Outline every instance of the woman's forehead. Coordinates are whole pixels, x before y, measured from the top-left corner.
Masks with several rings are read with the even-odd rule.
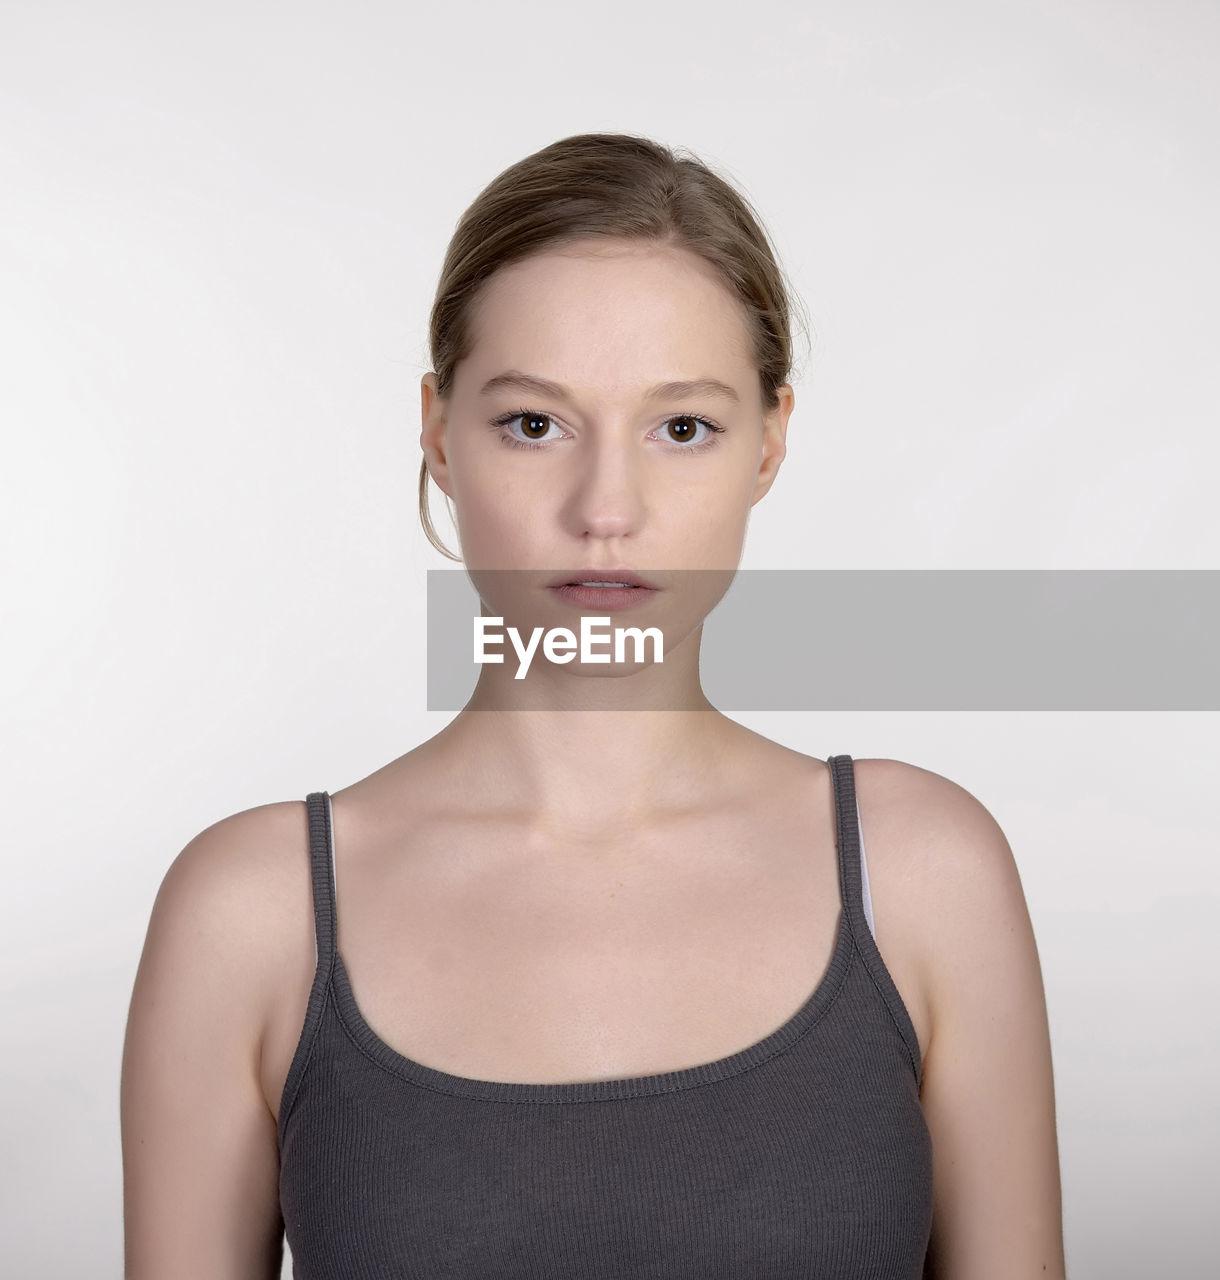
[[[710,367],[726,380],[749,380],[754,373],[745,310],[720,279],[714,267],[689,250],[667,245],[613,242],[605,244],[566,246],[540,253],[502,269],[487,282],[471,314],[471,366],[566,370],[568,379],[583,376],[600,383],[609,377],[650,382],[706,375]]]

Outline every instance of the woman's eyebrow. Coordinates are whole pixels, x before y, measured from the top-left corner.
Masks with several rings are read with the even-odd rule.
[[[688,381],[673,381],[655,385],[646,392],[644,398],[649,400],[672,399],[697,395],[719,397],[735,403],[739,403],[739,396],[732,387],[715,378],[707,377]],[[503,388],[511,388],[532,392],[570,403],[575,399],[568,390],[561,385],[539,377],[513,370],[491,377],[482,388],[480,394],[485,396]]]

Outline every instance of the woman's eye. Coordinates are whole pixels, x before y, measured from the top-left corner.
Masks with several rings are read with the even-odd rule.
[[[549,416],[542,414],[533,413],[520,415],[522,434],[527,438],[533,440],[544,439],[553,423]]]
[[[531,411],[519,411],[512,414],[507,414],[496,420],[495,425],[507,429],[510,442],[530,444],[547,440],[552,427],[556,425],[554,419],[545,414]]]
[[[680,415],[668,420],[662,429],[667,440],[681,445],[700,444],[707,442],[711,434],[722,430],[704,419],[691,415]],[[700,428],[703,432],[700,436]]]

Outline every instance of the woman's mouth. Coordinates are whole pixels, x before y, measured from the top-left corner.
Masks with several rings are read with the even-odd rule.
[[[550,586],[549,590],[567,602],[580,608],[611,612],[636,607],[658,595],[656,588],[608,579],[589,578],[577,580]]]

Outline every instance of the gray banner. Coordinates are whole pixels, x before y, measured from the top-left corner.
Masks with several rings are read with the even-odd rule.
[[[700,663],[703,688],[713,705],[725,711],[766,710],[1032,711],[1220,711],[1220,681],[1216,653],[1220,624],[1220,570],[741,570],[704,625]],[[428,571],[428,710],[458,710],[470,696],[478,674],[472,638],[480,601],[464,569]],[[666,573],[663,596],[675,596],[711,575],[689,571]],[[647,610],[616,614],[612,626],[648,626]],[[507,639],[499,648],[510,667],[519,660]],[[601,615],[601,609],[568,610],[574,627],[582,614]],[[540,644],[534,662],[545,662]]]

